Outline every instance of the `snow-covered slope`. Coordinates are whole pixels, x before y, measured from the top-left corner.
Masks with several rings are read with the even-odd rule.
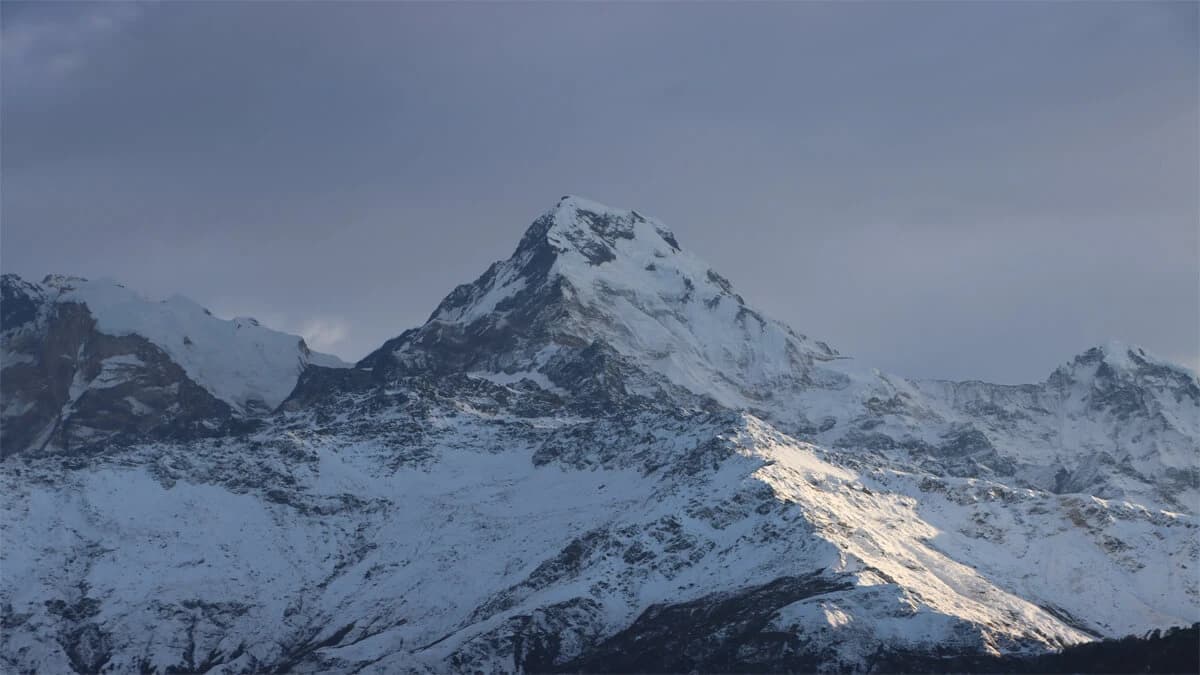
[[[1072,496],[1060,496],[970,479],[939,479],[832,455],[744,416],[640,410],[598,420],[516,415],[494,406],[500,397],[537,396],[479,382],[473,394],[450,382],[440,390],[392,392],[407,401],[369,416],[365,406],[342,421],[316,426],[309,414],[290,414],[279,426],[239,441],[144,446],[118,458],[97,458],[83,471],[27,463],[22,475],[4,475],[5,579],[4,595],[14,618],[4,638],[10,667],[55,670],[102,662],[116,669],[221,664],[217,672],[259,672],[294,663],[309,669],[387,673],[426,670],[595,669],[630,657],[629,670],[724,670],[721,654],[734,649],[743,665],[815,664],[828,671],[860,670],[884,654],[1032,650],[1189,621],[1199,607],[1194,576],[1179,566],[1198,563],[1196,519]],[[663,632],[690,640],[676,649],[664,649]],[[36,535],[45,530],[62,534],[51,544]]]
[[[96,320],[96,330],[109,336],[140,335],[162,349],[195,381],[218,398],[241,410],[277,407],[291,392],[302,369],[310,363],[327,367],[345,367],[338,357],[309,350],[301,338],[261,326],[257,320],[246,316],[223,321],[192,300],[178,294],[156,303],[112,281],[65,280],[59,277],[48,279],[46,285],[59,292],[54,301],[58,303],[79,303],[85,305]]]
[[[426,323],[397,337],[352,368],[303,367],[290,372],[294,388],[275,412],[244,425],[197,416],[206,433],[94,437],[89,454],[17,454],[0,461],[0,604],[0,665],[11,671],[302,672],[886,671],[904,667],[950,668],[950,657],[986,652],[1022,653],[1186,623],[1200,619],[1200,529],[1195,514],[1198,392],[1195,374],[1118,344],[1089,350],[1039,384],[1018,387],[908,380],[877,372],[758,313],[655,219],[566,197],[530,227],[512,257],[448,295]],[[69,371],[93,392],[106,385],[146,407],[195,383],[195,398],[242,415],[209,387],[231,368],[187,366],[164,345],[193,314],[185,305],[124,311],[102,297],[56,304],[65,314],[58,331],[33,330],[51,296],[79,291],[11,282],[2,296],[5,332],[24,335],[13,361],[89,346]],[[71,314],[96,305],[121,320],[71,342]],[[88,409],[87,394],[70,403],[94,430],[114,413]],[[213,340],[247,330],[221,321]],[[131,355],[159,366],[132,368]]]
[[[121,426],[147,431],[146,424],[187,419],[186,425],[219,425],[228,417],[261,414],[274,409],[293,389],[300,373],[308,366],[345,367],[336,357],[312,352],[299,337],[267,329],[250,317],[223,321],[181,295],[159,302],[151,301],[117,283],[50,275],[39,285],[11,275],[3,275],[4,321],[1,336],[5,432],[17,429],[26,433],[5,433],[4,455],[34,447],[78,445],[96,440],[107,442]]]

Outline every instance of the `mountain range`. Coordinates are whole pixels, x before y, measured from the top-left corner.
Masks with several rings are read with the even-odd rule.
[[[1084,350],[1033,385],[910,379],[882,372],[755,310],[724,277],[686,250],[664,224],[641,213],[565,196],[528,228],[512,255],[449,293],[424,324],[392,339],[354,365],[309,349],[303,340],[244,318],[223,321],[185,297],[153,302],[113,282],[52,275],[39,284],[4,274],[0,299],[0,535],[0,665],[11,672],[337,672],[870,671],[943,669],[965,655],[1035,655],[1108,638],[1190,624],[1200,619],[1200,381],[1195,372],[1117,341]]]

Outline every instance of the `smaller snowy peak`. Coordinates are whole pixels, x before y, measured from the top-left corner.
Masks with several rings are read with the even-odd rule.
[[[1092,358],[1098,353],[1101,359],[1111,367],[1124,370],[1136,370],[1145,368],[1164,367],[1190,374],[1195,374],[1185,367],[1154,354],[1137,345],[1127,344],[1117,340],[1110,340],[1105,344],[1092,349],[1081,356],[1088,356]]]
[[[1153,358],[1144,351],[1141,347],[1130,345],[1115,339],[1111,339],[1104,344],[1095,346],[1075,356],[1067,367],[1078,366],[1092,366],[1102,363],[1106,363],[1111,367],[1126,370],[1135,367],[1134,358],[1144,361],[1148,358]]]
[[[1062,386],[1072,383],[1085,382],[1109,383],[1122,382],[1136,383],[1150,386],[1161,386],[1186,391],[1191,398],[1200,398],[1200,379],[1195,372],[1181,365],[1155,355],[1141,347],[1110,339],[1107,343],[1089,349],[1073,358],[1070,362],[1058,368],[1050,377],[1050,384]]]
[[[310,364],[332,367],[348,366],[334,356],[312,352],[300,337],[268,329],[254,319],[243,317],[231,320],[218,319],[207,309],[185,296],[175,295],[161,301],[154,301],[112,280],[95,280],[63,275],[49,275],[39,287],[16,279],[5,279],[5,315],[10,312],[7,289],[23,288],[27,297],[39,294],[49,304],[76,303],[85,306],[94,320],[97,332],[113,336],[138,335],[159,347],[200,386],[240,411],[272,409],[279,405],[294,387],[301,371]]]
[[[1190,511],[1194,509],[1198,479],[1196,459],[1200,450],[1200,379],[1194,371],[1158,357],[1139,347],[1114,341],[1085,351],[1052,374],[1046,384],[1060,402],[1058,406],[1064,420],[1071,420],[1072,439],[1088,438],[1092,448],[1115,444],[1112,455],[1121,457],[1136,449],[1127,461],[1141,476],[1152,477],[1158,492],[1169,497],[1175,507]]]

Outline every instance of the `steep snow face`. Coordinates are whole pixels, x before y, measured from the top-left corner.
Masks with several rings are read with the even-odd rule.
[[[194,381],[219,399],[244,412],[276,408],[292,390],[301,371],[309,364],[331,367],[347,367],[337,357],[311,351],[300,337],[265,328],[252,318],[219,319],[190,299],[177,295],[157,303],[115,282],[106,280],[92,281],[77,278],[49,277],[45,283],[53,302],[84,304],[96,322],[96,331],[113,336],[138,335],[163,349]]]
[[[510,259],[494,264],[480,279],[449,294],[424,327],[391,346],[399,360],[408,362],[431,341],[465,340],[477,354],[503,352],[503,356],[476,365],[480,371],[541,370],[548,355],[558,348],[575,348],[599,341],[629,361],[666,377],[671,383],[729,406],[742,407],[746,401],[760,401],[781,388],[793,389],[810,381],[814,362],[832,359],[837,354],[824,343],[812,341],[749,307],[725,279],[693,255],[681,249],[673,234],[661,222],[630,210],[615,209],[577,197],[563,197],[555,207],[535,221]]]

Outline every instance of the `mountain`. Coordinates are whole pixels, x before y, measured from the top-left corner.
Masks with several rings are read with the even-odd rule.
[[[565,197],[531,226],[510,259],[494,264],[474,283],[455,288],[424,325],[390,341],[358,365],[380,376],[465,374],[502,383],[529,377],[588,411],[604,411],[627,398],[670,398],[683,406],[747,411],[799,438],[833,448],[875,453],[940,474],[996,478],[1017,486],[1057,492],[1082,492],[1193,513],[1200,502],[1200,473],[1194,451],[1200,444],[1200,390],[1195,373],[1116,342],[1087,351],[1037,385],[1005,386],[974,382],[911,381],[864,366],[754,310],[733,289],[729,281],[680,247],[675,235],[661,223],[633,211],[613,209],[576,197]],[[329,394],[325,381],[300,388],[294,396],[306,401]],[[606,370],[602,391],[592,374]]]
[[[219,434],[249,419],[272,411],[292,390],[301,371],[311,363],[335,368],[346,365],[333,356],[311,352],[301,338],[263,328],[254,318],[218,319],[201,306],[181,296],[154,303],[114,282],[50,275],[39,285],[7,273],[0,280],[4,315],[0,319],[0,344],[2,351],[0,389],[5,402],[0,414],[2,455],[31,451],[64,451],[105,447],[123,438],[183,438]]]
[[[1200,433],[1200,387],[1195,373],[1149,354],[1139,347],[1112,342],[1104,346],[1092,348],[1053,372],[1044,383],[1030,386],[1000,386],[977,382],[918,382],[919,390],[940,405],[939,414],[971,426],[976,447],[1001,459],[993,468],[1010,480],[1057,493],[1080,492],[1111,499],[1125,499],[1195,514],[1200,503],[1200,467],[1197,462]]]
[[[945,669],[991,655],[1020,658],[1091,641],[1192,623],[1200,613],[1200,544],[1197,517],[1200,387],[1194,373],[1118,343],[1085,352],[1038,384],[1019,386],[908,380],[876,371],[759,313],[653,217],[566,196],[528,229],[512,256],[449,294],[425,324],[391,340],[351,368],[314,359],[295,339],[259,350],[286,369],[229,367],[268,338],[190,311],[146,303],[123,313],[85,293],[4,280],[4,402],[34,400],[36,377],[9,383],[8,370],[36,354],[89,353],[68,379],[105,391],[109,336],[161,355],[162,366],[121,377],[122,397],[196,388],[230,410],[226,417],[178,398],[144,418],[98,426],[115,412],[81,417],[85,440],[9,446],[7,439],[37,436],[24,417],[6,417],[0,485],[3,513],[1,659],[13,671],[275,672],[830,671]],[[179,352],[196,323],[231,342],[201,368]],[[85,306],[101,331],[74,343],[45,327]],[[158,311],[190,317],[188,323],[153,319]],[[60,406],[64,427],[80,412]]]
[[[836,352],[760,315],[734,292],[730,282],[680,247],[674,235],[663,225],[634,211],[615,210],[575,197],[566,197],[533,224],[510,259],[494,264],[475,283],[458,287],[442,302],[425,325],[388,343],[366,360],[370,364],[394,365],[412,371],[543,372],[548,363],[578,358],[580,352],[592,347],[641,371],[665,377],[663,384],[685,388],[729,408],[770,397],[775,388],[805,385],[814,362],[836,358]]]

